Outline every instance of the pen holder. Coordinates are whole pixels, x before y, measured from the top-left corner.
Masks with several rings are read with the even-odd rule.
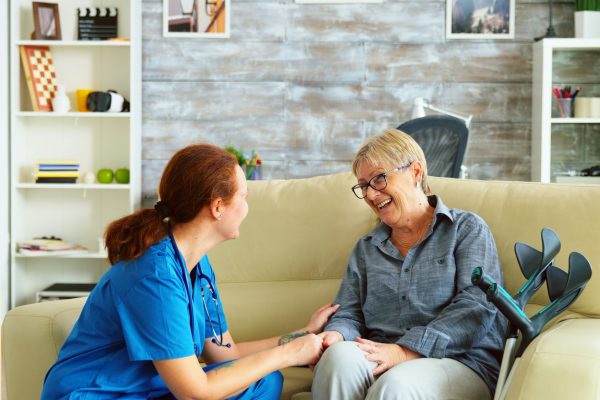
[[[260,165],[245,165],[243,166],[243,170],[245,174],[247,180],[262,180],[262,165],[258,164]]]
[[[554,97],[553,105],[553,109],[552,113],[554,118],[573,118],[573,102],[571,98],[560,98]]]

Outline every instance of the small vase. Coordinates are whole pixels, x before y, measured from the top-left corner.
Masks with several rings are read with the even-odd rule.
[[[65,89],[63,85],[59,84],[56,91],[53,99],[52,100],[52,107],[54,112],[61,113],[67,113],[70,109],[70,99],[66,96]]]
[[[575,38],[600,38],[600,11],[576,11],[575,14]]]

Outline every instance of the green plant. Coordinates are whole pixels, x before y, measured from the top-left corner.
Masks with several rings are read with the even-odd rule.
[[[246,164],[247,160],[243,154],[242,150],[238,149],[233,146],[228,146],[224,149],[235,156],[239,165],[242,166]]]
[[[575,3],[576,11],[600,11],[600,0],[576,0],[576,5]]]

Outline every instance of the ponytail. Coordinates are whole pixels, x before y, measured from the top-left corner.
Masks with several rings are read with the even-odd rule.
[[[108,227],[105,233],[105,243],[108,253],[108,258],[111,265],[121,261],[133,259],[138,257],[144,253],[149,247],[163,239],[168,233],[168,226],[156,210],[146,208],[112,222]]]
[[[196,216],[216,198],[221,198],[226,202],[230,201],[237,189],[236,173],[237,159],[231,154],[219,147],[207,144],[196,144],[177,151],[165,167],[158,190],[160,199],[153,209],[143,209],[113,222],[109,225],[105,233],[105,242],[111,264],[136,258],[140,256],[150,247],[168,235],[169,226],[192,221]]]

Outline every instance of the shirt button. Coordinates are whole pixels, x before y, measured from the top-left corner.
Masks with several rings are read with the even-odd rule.
[[[406,300],[406,295],[402,295],[401,299],[402,297],[402,300]]]
[[[405,270],[404,268],[404,272],[407,273],[409,271],[407,267]]]
[[[439,264],[443,264],[444,260],[442,259],[438,259],[437,262]]]
[[[408,331],[412,328],[409,327],[405,329],[407,330]]]

